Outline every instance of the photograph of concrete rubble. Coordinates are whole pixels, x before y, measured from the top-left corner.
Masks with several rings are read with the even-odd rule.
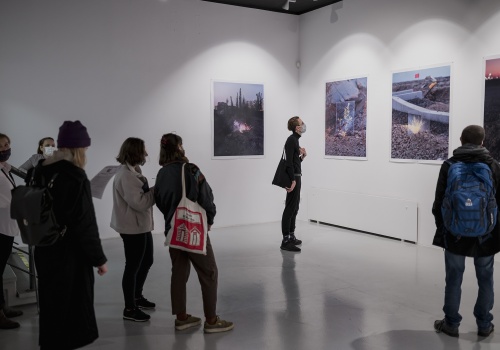
[[[485,86],[484,109],[484,118],[485,138],[484,145],[495,159],[500,160],[500,58],[490,59],[485,61]]]
[[[214,157],[227,157],[231,158],[240,157],[262,157],[264,153],[264,86],[260,84],[239,83],[225,82],[213,82],[212,90],[213,112],[213,152]]]
[[[344,158],[353,157],[355,158],[366,159],[367,95],[367,77],[335,81],[326,83],[325,106],[325,156],[335,158],[339,157]]]
[[[449,144],[449,117],[450,95],[450,66],[437,67],[394,73],[392,88],[392,125],[391,158],[396,161],[442,161],[448,158]]]

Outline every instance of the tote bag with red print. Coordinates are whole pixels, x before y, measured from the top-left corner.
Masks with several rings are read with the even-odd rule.
[[[207,231],[208,227],[207,222],[206,211],[196,202],[192,201],[186,197],[185,176],[185,164],[183,164],[182,171],[182,197],[171,220],[170,227],[166,238],[165,245],[173,248],[195,253],[206,255],[206,249]]]

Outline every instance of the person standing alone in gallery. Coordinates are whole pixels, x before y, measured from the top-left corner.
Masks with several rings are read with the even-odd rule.
[[[465,200],[454,200],[451,206],[447,204],[452,192],[455,199],[463,193],[460,189],[461,181],[465,185],[472,183],[470,179],[479,182],[478,189],[487,184],[492,184],[491,198],[494,206],[500,202],[500,195],[498,188],[500,181],[500,165],[483,146],[485,134],[483,127],[475,125],[469,125],[463,131],[460,139],[462,146],[453,151],[453,157],[443,163],[441,167],[437,184],[432,212],[434,216],[437,229],[432,244],[445,249],[445,294],[443,310],[445,315],[444,319],[435,321],[434,326],[437,333],[441,332],[453,337],[459,337],[459,328],[462,317],[459,312],[461,296],[461,287],[465,266],[465,258],[470,257],[474,258],[475,271],[479,288],[476,303],[473,311],[478,329],[477,336],[488,337],[494,330],[492,310],[494,302],[493,277],[494,263],[494,255],[500,251],[500,229],[497,219],[495,224],[494,210],[486,215],[488,221],[486,226],[493,226],[491,231],[477,237],[468,236],[458,233],[462,220],[447,220],[449,207],[454,216],[468,212],[465,210],[459,211],[460,203],[464,203],[465,208],[476,206],[476,200],[474,196],[468,195]],[[479,199],[478,203],[487,201],[487,190]],[[464,221],[467,231],[471,231],[471,220]],[[478,180],[482,173],[487,175],[482,177],[485,181]],[[475,169],[483,167],[483,173]],[[454,182],[455,175],[460,179]],[[478,230],[478,234],[482,234],[482,230]]]
[[[300,200],[301,180],[302,173],[301,170],[301,163],[307,155],[305,148],[301,148],[299,144],[299,140],[302,134],[306,132],[306,125],[297,115],[288,120],[288,130],[293,132],[287,139],[284,147],[286,158],[286,170],[291,182],[291,187],[286,189],[287,192],[284,211],[282,217],[282,233],[283,237],[280,249],[299,253],[301,250],[298,246],[302,244],[302,241],[296,238],[295,234],[296,222],[296,217],[298,213]]]

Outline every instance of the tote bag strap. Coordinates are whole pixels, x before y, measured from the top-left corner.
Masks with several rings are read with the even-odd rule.
[[[185,176],[185,167],[186,163],[184,163],[182,167],[182,175],[181,173],[182,179],[182,198],[186,198],[186,193]]]

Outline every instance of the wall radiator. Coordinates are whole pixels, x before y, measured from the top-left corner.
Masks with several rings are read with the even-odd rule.
[[[314,221],[366,232],[413,242],[417,242],[417,220],[418,216],[417,203],[411,201],[394,198],[371,195],[351,193],[328,189],[312,188],[308,193],[308,219]]]

